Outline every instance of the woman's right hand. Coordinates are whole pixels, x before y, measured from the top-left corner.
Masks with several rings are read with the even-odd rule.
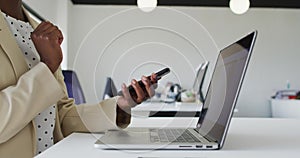
[[[49,22],[42,22],[31,34],[31,38],[34,44],[36,49],[40,56],[41,60],[41,62],[44,62],[48,67],[51,71],[53,73],[57,70],[63,59],[62,50],[60,46],[63,40],[63,35],[61,31],[60,31],[58,27]]]

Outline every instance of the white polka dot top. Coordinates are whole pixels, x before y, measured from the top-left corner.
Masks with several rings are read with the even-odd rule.
[[[33,29],[31,25],[22,21],[18,20],[3,13],[6,20],[24,56],[27,64],[29,68],[30,69],[40,62],[40,57],[30,37],[31,32],[33,32]],[[55,110],[56,106],[50,106],[50,107],[46,109],[35,117],[34,120],[36,126],[37,142],[37,153],[40,153],[48,148],[53,145],[53,133],[55,122]]]

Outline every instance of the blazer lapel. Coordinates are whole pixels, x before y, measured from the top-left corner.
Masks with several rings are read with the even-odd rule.
[[[7,23],[2,14],[3,13],[0,13],[0,45],[10,60],[14,70],[16,77],[18,78],[27,71],[28,71],[28,67],[26,63],[25,59],[18,45],[9,28],[7,25]]]
[[[23,12],[24,10],[25,15],[27,18],[31,26],[35,29],[38,25],[39,23],[32,18],[30,16],[26,9],[23,7]]]

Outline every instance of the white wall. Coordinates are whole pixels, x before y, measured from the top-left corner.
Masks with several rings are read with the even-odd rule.
[[[68,0],[46,0],[42,2],[37,0],[24,0],[32,4],[35,9],[48,19],[56,22],[64,27],[64,33],[68,38],[67,44],[68,58],[67,68],[76,70],[83,87],[88,102],[96,102],[101,99],[107,75],[113,77],[118,87],[123,82],[128,83],[131,78],[137,78],[142,74],[151,72],[165,66],[171,67],[173,73],[164,78],[163,83],[169,80],[179,82],[185,87],[191,86],[193,80],[194,70],[201,61],[208,60],[213,64],[217,55],[217,51],[231,43],[256,28],[259,33],[252,57],[238,103],[239,112],[235,116],[270,117],[270,108],[268,100],[276,90],[285,88],[286,80],[290,80],[292,88],[299,89],[300,85],[298,71],[300,55],[298,51],[300,32],[300,11],[288,9],[252,9],[243,15],[235,15],[226,8],[176,7],[168,8],[160,7],[151,13],[144,13],[131,6],[101,6],[71,5]],[[215,65],[211,64],[210,73]],[[57,6],[68,10],[61,9]]]
[[[166,66],[171,68],[173,73],[164,78],[164,81],[169,80],[180,83],[185,87],[191,87],[195,73],[194,70],[199,64],[205,60],[215,60],[217,49],[213,39],[210,37],[208,32],[194,19],[176,10],[167,8],[161,8],[150,14],[142,12],[134,7],[117,7],[105,6],[106,7],[73,6],[70,21],[70,32],[69,36],[71,40],[69,44],[73,44],[69,48],[73,55],[69,54],[69,61],[75,62],[69,62],[69,66],[77,71],[80,76],[87,76],[82,80],[85,92],[89,101],[95,102],[101,99],[105,82],[107,76],[111,76],[119,88],[122,82],[129,83],[131,78],[139,78],[143,74],[147,75],[154,71]],[[205,52],[213,52],[206,55]],[[170,19],[175,17],[177,20]],[[95,16],[89,17],[91,15]]]
[[[300,54],[298,50],[300,31],[300,11],[287,9],[252,9],[243,15],[235,15],[226,8],[177,7],[167,8],[160,7],[151,13],[144,13],[131,6],[92,6],[76,5],[71,7],[69,22],[69,60],[68,67],[76,70],[84,87],[88,102],[96,102],[101,99],[105,83],[106,76],[112,76],[118,87],[123,82],[128,83],[132,77],[138,77],[142,74],[151,72],[165,66],[171,67],[173,73],[164,80],[174,80],[179,82],[185,87],[191,86],[195,69],[199,63],[205,60],[210,60],[213,64],[217,55],[217,51],[251,31],[257,29],[259,33],[247,74],[238,104],[239,111],[236,116],[267,117],[271,115],[268,99],[276,90],[285,88],[286,80],[290,80],[292,88],[300,88],[300,82],[298,82],[300,75],[297,71],[299,65]]]

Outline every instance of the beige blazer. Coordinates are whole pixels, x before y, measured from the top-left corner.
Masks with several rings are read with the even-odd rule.
[[[40,63],[29,71],[28,67],[22,54],[20,49],[10,31],[2,14],[0,14],[0,101],[0,158],[29,158],[35,156],[36,152],[36,140],[35,125],[33,120],[37,114],[53,104],[57,104],[56,117],[56,122],[54,132],[54,141],[56,142],[62,139],[69,134],[75,131],[83,132],[92,131],[102,131],[111,128],[116,128],[116,98],[110,99],[95,105],[74,105],[74,101],[68,98],[64,82],[62,73],[60,69],[53,75],[45,64]],[[38,24],[26,14],[31,25],[36,28]]]

